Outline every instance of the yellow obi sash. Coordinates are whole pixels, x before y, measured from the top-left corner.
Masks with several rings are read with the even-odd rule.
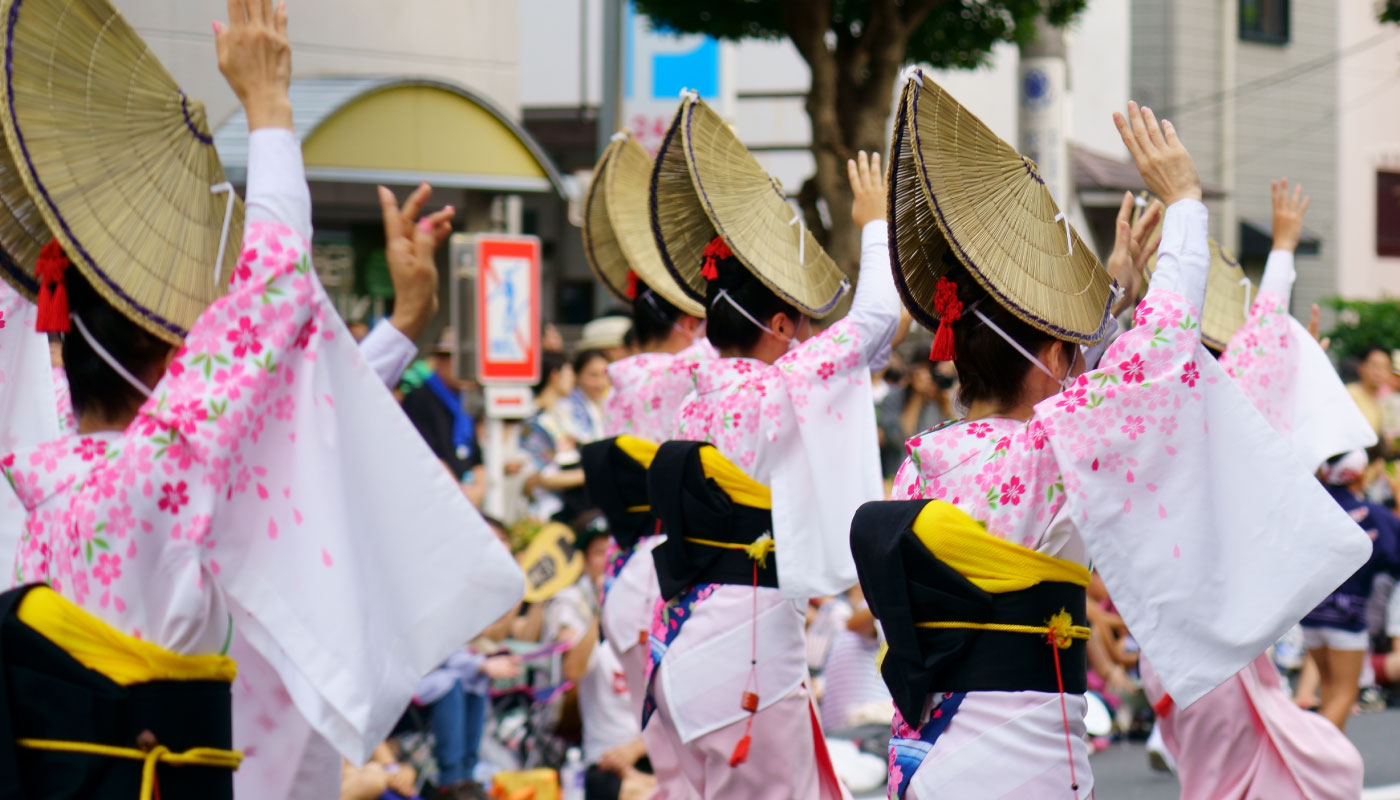
[[[699,452],[702,468],[706,477],[712,479],[736,504],[771,511],[772,505],[771,489],[756,481],[714,447],[703,447]],[[763,567],[767,567],[767,555],[775,551],[774,541],[770,535],[757,539],[748,545],[693,537],[685,537],[686,542],[724,549],[744,551],[748,557]]]
[[[659,444],[626,434],[621,434],[615,438],[614,442],[616,447],[644,469],[649,469],[659,448]],[[626,511],[630,513],[641,513],[650,512],[651,508],[650,504],[627,506]]]
[[[1068,583],[1086,588],[1091,578],[1088,569],[1079,564],[1051,556],[996,537],[986,532],[985,527],[959,508],[945,501],[933,500],[918,514],[911,529],[933,555],[953,568],[984,591],[998,594],[1026,589],[1038,583],[1048,581]]]
[[[197,680],[232,682],[236,674],[236,663],[229,657],[218,655],[179,655],[116,630],[47,587],[39,586],[29,591],[23,599],[17,612],[18,619],[47,638],[89,669],[95,670],[121,686],[163,680],[190,681]]]
[[[26,593],[15,613],[18,620],[42,635],[82,665],[123,686],[162,681],[211,681],[231,683],[236,674],[236,664],[231,658],[219,655],[182,656],[118,631],[45,586],[36,586]],[[157,789],[156,765],[212,767],[237,770],[243,755],[238,751],[198,746],[176,754],[157,742],[145,749],[79,741],[27,738],[17,738],[16,745],[33,750],[62,752],[143,761],[139,798],[145,800],[155,797]]]

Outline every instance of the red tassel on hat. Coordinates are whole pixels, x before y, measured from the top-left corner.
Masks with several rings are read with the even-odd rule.
[[[638,279],[635,271],[629,270],[627,274],[627,281],[625,294],[629,300],[635,300],[637,296],[637,283]]]
[[[702,276],[709,281],[717,280],[719,276],[716,259],[724,259],[732,257],[732,252],[722,237],[717,235],[703,250],[704,262],[702,268]]]
[[[39,284],[37,303],[36,331],[42,333],[66,333],[70,331],[69,308],[64,275],[70,263],[57,240],[52,240],[42,248],[36,262],[36,274]]]
[[[963,307],[957,296],[957,284],[942,276],[935,285],[934,309],[940,319],[930,353],[930,361],[955,361],[954,335],[952,325],[961,319]]]

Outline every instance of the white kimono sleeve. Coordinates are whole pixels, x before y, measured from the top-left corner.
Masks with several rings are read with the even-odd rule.
[[[392,729],[420,678],[514,605],[524,593],[520,569],[423,442],[360,353],[312,270],[295,193],[306,193],[294,136],[258,131],[250,147],[249,210],[241,257],[228,293],[200,315],[179,355],[125,436],[150,439],[164,480],[190,487],[189,498],[149,495],[134,502],[137,517],[208,525],[199,554],[205,571],[227,600],[235,630],[271,667],[300,715],[345,757],[362,762]],[[264,175],[269,165],[291,174]]]
[[[37,307],[7,283],[0,281],[0,452],[11,452],[59,438],[61,433],[57,397],[53,379],[47,335],[35,331]],[[26,511],[16,494],[6,485],[0,488],[0,562],[8,569],[13,564],[20,535],[25,523]]]
[[[1080,377],[1067,391],[1041,402],[1035,410],[1064,477],[1068,513],[1123,617],[1177,703],[1188,705],[1240,670],[1368,559],[1371,542],[1330,497],[1200,343],[1196,308],[1176,291],[1200,295],[1208,262],[1204,214],[1186,218],[1173,206],[1164,225],[1162,264],[1147,298],[1137,308],[1135,327],[1115,342],[1096,371]],[[1100,470],[1104,457],[1119,459],[1128,469]]]
[[[857,577],[849,546],[849,523],[859,505],[884,497],[869,371],[870,364],[888,347],[898,324],[900,304],[889,262],[887,225],[879,220],[863,227],[860,282],[848,316],[776,362],[790,407],[784,410],[796,426],[774,442],[780,453],[770,479],[773,496],[773,519],[780,588],[785,597],[803,599],[840,593],[856,583]]]
[[[1309,333],[1287,312],[1294,275],[1292,252],[1277,250],[1270,253],[1261,287],[1246,323],[1235,333],[1219,362],[1223,368],[1281,436],[1288,441],[1303,468],[1313,470],[1332,455],[1373,446],[1377,441],[1375,433],[1350,396],[1325,353]]]

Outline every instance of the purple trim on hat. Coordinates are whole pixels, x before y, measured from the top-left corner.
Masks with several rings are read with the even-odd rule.
[[[213,145],[213,140],[212,136],[201,133],[190,117],[188,105],[188,98],[183,90],[179,90],[181,104],[181,108],[185,124],[191,133],[202,143],[206,145]]]
[[[765,280],[750,267],[751,272],[769,288],[793,306],[819,319],[835,307],[845,292],[848,284],[845,280],[840,283],[834,296],[823,307],[811,308],[793,298],[780,288]],[[726,235],[722,226],[714,216],[710,216],[710,220],[738,259],[747,266],[748,260],[741,255],[731,239]],[[686,116],[685,122],[687,134],[686,142],[692,141],[689,135],[693,114],[694,103],[682,109]],[[707,208],[713,211],[703,184],[695,171],[695,182],[700,192],[701,200]],[[694,159],[693,146],[688,146],[688,154],[692,163]],[[800,232],[805,235],[805,228]],[[782,194],[778,192],[780,199]]]
[[[626,297],[626,293],[617,289],[608,278],[598,261],[592,236],[587,223],[589,211],[606,178],[607,165],[616,155],[610,148],[605,151],[604,156],[596,166],[585,202],[584,213],[583,239],[587,258],[591,270],[595,275],[616,298],[630,304],[634,301]]]
[[[907,104],[900,101],[898,114],[894,130],[894,138],[889,156],[891,173],[890,178],[887,208],[889,250],[891,257],[891,266],[896,287],[910,313],[925,327],[932,330],[938,326],[938,320],[924,309],[915,299],[907,284],[901,264],[901,254],[899,246],[898,219],[895,209],[895,188],[899,185],[900,165],[899,153],[905,134],[907,118]]]
[[[704,293],[697,293],[685,277],[679,271],[669,253],[660,226],[658,214],[658,195],[659,175],[664,155],[671,143],[685,108],[684,99],[659,148],[654,161],[649,190],[649,218],[655,240],[665,268],[682,291],[690,299],[703,305],[705,301]]]
[[[1038,175],[1037,170],[1033,168],[1031,160],[1022,155],[1023,165],[1028,175],[1029,175],[1039,184],[1043,186],[1045,185],[1044,180]]]
[[[6,37],[5,62],[5,79],[8,91],[8,106],[6,110],[10,117],[24,162],[41,198],[57,220],[64,233],[73,244],[78,254],[114,293],[143,316],[161,327],[181,337],[186,336],[186,330],[143,306],[125,292],[106,275],[74,235],[68,224],[52,200],[45,186],[38,176],[27,148],[25,138],[16,117],[13,86],[13,38],[23,0],[13,0],[9,15]]]
[[[1058,326],[1029,311],[1013,301],[983,276],[983,285],[998,302],[1005,307],[1018,311],[1034,320],[1033,325],[1061,338],[1084,344],[1100,341],[1107,333],[1113,296],[1110,294],[1105,305],[1104,315],[1097,331],[1087,336]],[[940,224],[940,231],[953,246],[965,267],[978,275],[982,273],[954,235],[944,216],[922,159],[916,159],[919,163],[920,173]],[[922,89],[921,84],[916,84],[912,99],[914,120],[917,120],[919,96]],[[921,152],[921,143],[917,122],[912,122],[916,152]]]

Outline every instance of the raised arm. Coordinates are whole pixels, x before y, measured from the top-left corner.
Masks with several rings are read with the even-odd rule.
[[[879,155],[861,152],[856,159],[848,160],[848,174],[854,196],[852,219],[861,230],[861,254],[858,286],[847,318],[859,333],[859,352],[866,363],[877,361],[880,354],[889,347],[900,321],[901,303],[893,281],[888,245],[888,230],[886,220],[887,186]]]
[[[1261,298],[1265,293],[1273,294],[1288,306],[1295,277],[1294,255],[1301,236],[1302,220],[1311,199],[1302,194],[1302,185],[1296,185],[1290,197],[1287,178],[1271,182],[1273,213],[1273,241],[1260,287]]]
[[[1149,293],[1159,289],[1172,292],[1184,299],[1198,314],[1203,307],[1210,259],[1207,228],[1208,213],[1202,202],[1201,184],[1191,156],[1179,139],[1170,120],[1159,124],[1151,110],[1130,102],[1126,116],[1115,112],[1114,121],[1122,138],[1149,190],[1163,201],[1167,207],[1158,254],[1157,268],[1149,285]]]

